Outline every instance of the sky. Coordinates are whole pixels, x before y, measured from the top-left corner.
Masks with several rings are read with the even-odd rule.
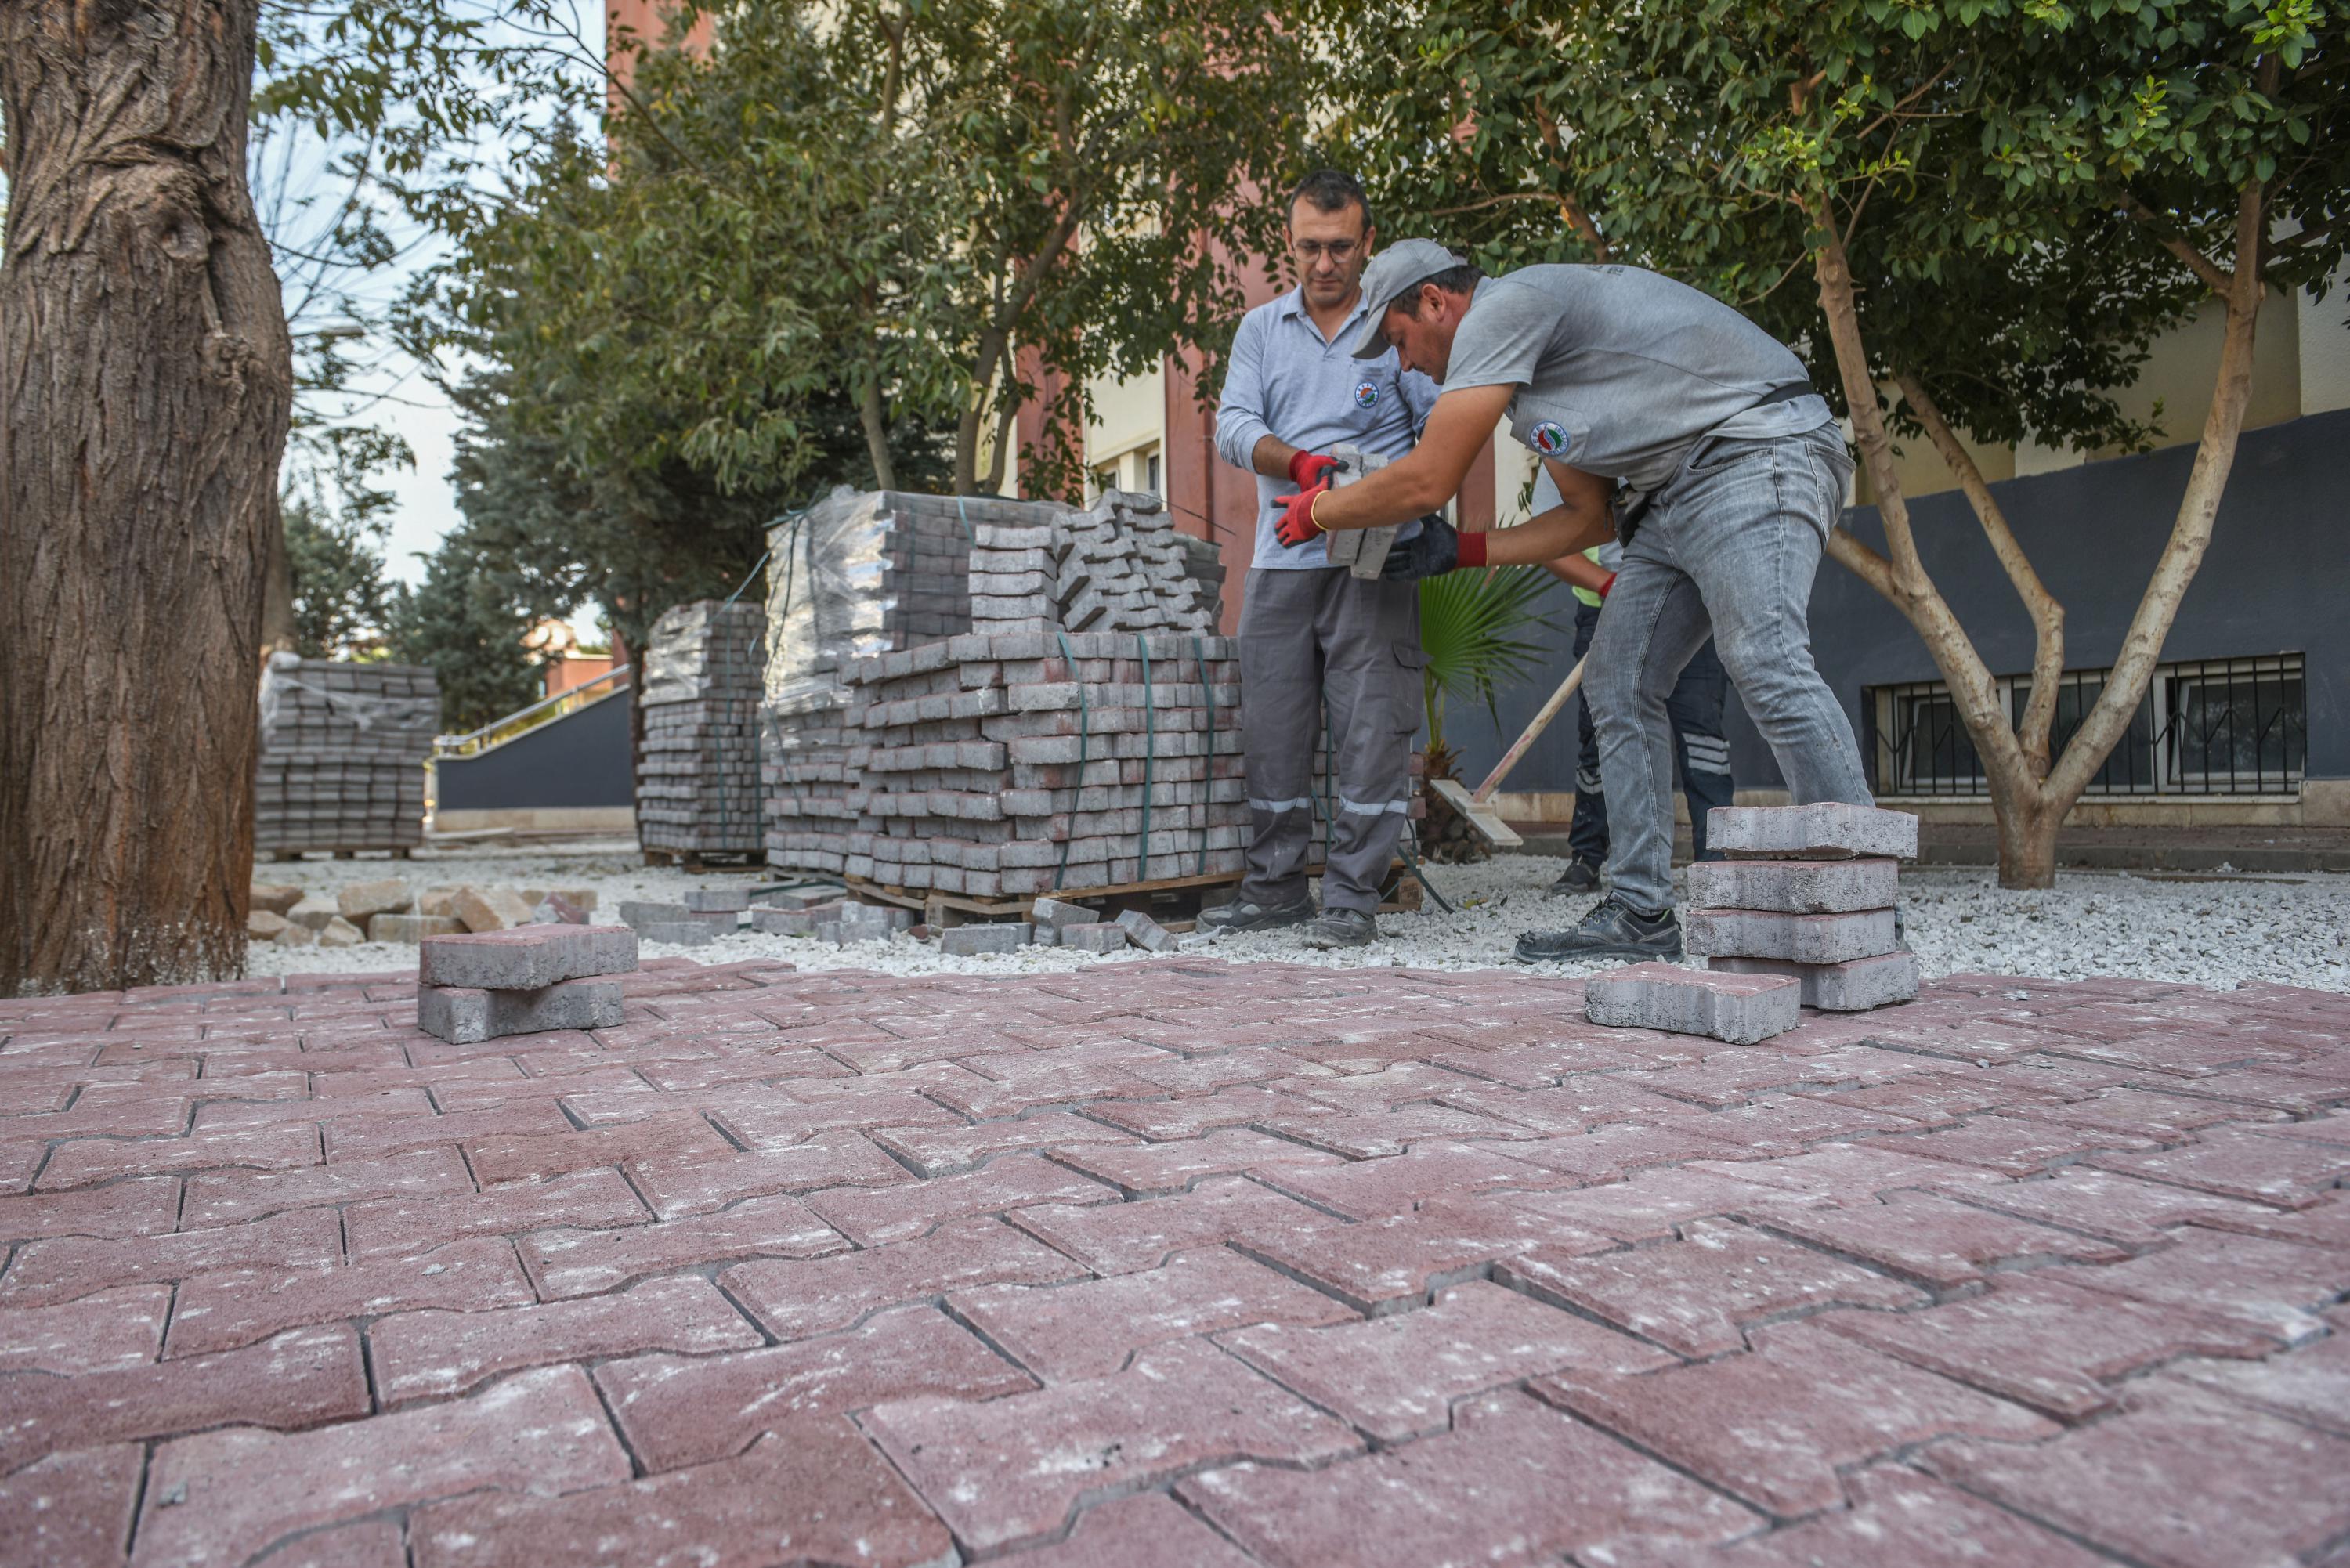
[[[388,576],[414,586],[423,581],[424,560],[442,537],[462,521],[450,478],[462,417],[411,360],[395,360],[366,388],[376,400],[361,417],[405,439],[415,458],[414,465],[379,478],[378,483],[395,497],[385,549]],[[396,298],[420,272],[442,257],[442,250],[411,233],[396,234],[403,247],[399,261],[357,284],[356,291],[373,303]],[[583,47],[601,57],[604,28],[602,6],[590,1],[573,6],[573,22]],[[289,314],[296,304],[289,279]]]

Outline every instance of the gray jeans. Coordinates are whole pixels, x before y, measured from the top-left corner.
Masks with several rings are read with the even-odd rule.
[[[1344,567],[1250,571],[1239,631],[1247,786],[1253,829],[1242,898],[1284,906],[1305,896],[1314,813],[1313,759],[1325,742],[1323,711],[1326,707],[1335,763],[1322,907],[1372,913],[1405,825],[1409,803],[1409,753],[1422,711],[1417,583],[1354,579]]]
[[[1645,912],[1669,907],[1674,769],[1666,703],[1682,670],[1710,636],[1755,727],[1773,749],[1794,802],[1872,803],[1849,718],[1816,670],[1809,641],[1808,604],[1827,531],[1837,516],[1850,462],[1835,428],[1777,440],[1715,440],[1703,444],[1659,496],[1626,552],[1593,642],[1585,689],[1598,732],[1600,767],[1610,816],[1614,889],[1626,902]]]

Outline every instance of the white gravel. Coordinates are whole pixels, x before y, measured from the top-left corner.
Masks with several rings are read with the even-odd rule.
[[[2055,979],[2126,975],[2229,988],[2253,980],[2350,992],[2350,875],[2205,877],[2065,872],[2050,891],[2004,892],[1988,869],[1908,869],[1901,876],[1908,939],[1928,977],[1965,971]],[[1304,950],[1295,931],[1186,940],[1186,948],[1238,961],[1273,961],[1343,968],[1393,965],[1456,970],[1507,965],[1518,933],[1571,923],[1591,900],[1550,898],[1545,889],[1565,862],[1543,856],[1504,856],[1480,866],[1430,867],[1430,877],[1460,911],[1381,916],[1383,940],[1364,950],[1326,954]],[[683,888],[781,879],[763,870],[692,876],[673,868],[647,867],[629,846],[607,841],[507,850],[421,851],[412,862],[316,860],[256,866],[256,878],[329,894],[343,883],[403,876],[419,885],[591,886],[600,893],[599,918],[612,918],[620,899],[674,900]],[[744,932],[691,950],[646,943],[644,957],[681,954],[710,964],[775,955],[806,969],[861,969],[893,973],[1047,973],[1143,958],[1139,950],[1107,957],[1036,948],[998,957],[949,958],[903,935],[889,943],[823,949],[811,940]],[[252,944],[253,974],[411,969],[414,947],[370,943],[338,950]],[[1581,975],[1611,964],[1546,966],[1546,972]]]

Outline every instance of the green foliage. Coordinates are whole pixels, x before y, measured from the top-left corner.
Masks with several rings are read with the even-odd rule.
[[[434,670],[441,689],[442,729],[456,733],[474,729],[533,701],[540,695],[541,673],[521,640],[534,618],[513,566],[463,525],[446,536],[428,562],[424,582],[415,589],[399,584],[391,597],[388,645],[390,658],[397,662],[427,665]]]
[[[1556,580],[1543,568],[1523,566],[1456,572],[1422,580],[1419,586],[1420,642],[1428,659],[1422,676],[1431,753],[1449,749],[1444,727],[1448,704],[1454,701],[1482,701],[1499,725],[1496,700],[1499,688],[1531,678],[1544,670],[1551,651],[1545,643],[1526,634],[1534,627],[1550,625],[1538,607]]]
[[[1794,9],[1754,0],[1685,0],[1627,8],[1587,0],[1455,0],[1357,5],[1339,0],[1329,14],[1350,72],[1338,88],[1337,134],[1353,143],[1394,214],[1388,233],[1433,231],[1468,247],[1492,271],[1539,261],[1611,259],[1655,267],[1728,299],[1813,360],[1815,386],[1841,400],[1811,263],[1831,223],[1848,250],[1872,374],[1917,376],[1958,427],[1988,442],[2037,437],[2087,447],[2142,445],[2159,433],[2126,420],[2109,392],[2133,380],[2149,343],[2210,293],[2173,252],[2179,241],[2230,266],[2236,191],[2248,176],[2265,180],[2272,237],[2261,265],[2283,287],[2323,280],[2342,259],[2345,53],[2341,16],[2300,0],[2270,7],[2196,0],[2124,0],[2075,8],[2047,0],[1846,0]]]
[[[582,473],[594,454],[620,454],[649,471],[681,461],[730,493],[795,492],[816,468],[827,421],[813,405],[837,395],[857,416],[872,475],[904,485],[932,431],[951,432],[951,484],[963,492],[1000,486],[1016,407],[1057,379],[1063,419],[1081,418],[1084,378],[1103,370],[1139,370],[1180,342],[1217,342],[1240,312],[1235,255],[1268,247],[1280,218],[1254,195],[1293,169],[1307,85],[1299,40],[1238,0],[1182,7],[1083,0],[952,0],[820,8],[786,0],[751,0],[713,13],[715,46],[704,54],[647,51],[605,149],[556,144],[535,160],[502,214],[466,232],[465,253],[411,320],[421,343],[455,344],[518,369],[517,313],[537,336],[528,423]],[[1030,493],[1075,483],[1075,452],[1023,453]]]
[[[380,653],[391,602],[382,551],[394,498],[372,482],[381,470],[411,462],[404,444],[383,431],[340,426],[328,431],[296,428],[293,448],[310,461],[288,464],[293,481],[281,493],[280,512],[290,569],[296,651],[308,658],[362,659]]]

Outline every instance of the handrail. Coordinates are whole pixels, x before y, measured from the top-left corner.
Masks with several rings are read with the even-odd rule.
[[[633,667],[623,664],[598,677],[548,697],[462,735],[435,737],[433,754],[436,759],[472,756],[499,745],[521,734],[613,694],[629,684]]]

